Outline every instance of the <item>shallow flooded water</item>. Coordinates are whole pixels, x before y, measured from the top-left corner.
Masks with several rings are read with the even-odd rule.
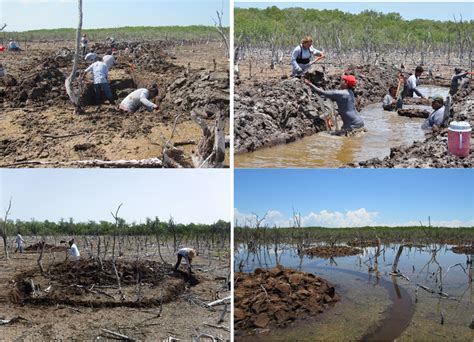
[[[420,126],[424,119],[403,117],[394,112],[383,111],[381,103],[367,105],[360,113],[363,118],[367,132],[351,137],[343,137],[332,135],[327,132],[322,132],[291,143],[262,149],[249,153],[235,155],[235,166],[243,168],[263,168],[276,167],[280,168],[291,167],[339,167],[344,164],[363,161],[376,157],[383,158],[389,155],[391,147],[411,144],[415,141],[424,139],[424,133]],[[445,97],[450,89],[443,87],[431,86],[419,87],[426,97],[439,94]],[[431,107],[425,106],[405,106],[405,108],[423,108],[431,111]],[[342,124],[339,117],[338,122]]]
[[[399,261],[398,268],[409,280],[389,275],[398,249],[398,245],[385,245],[380,249],[384,252],[377,258],[379,273],[369,272],[369,267],[374,267],[375,248],[365,248],[362,255],[335,258],[331,260],[298,256],[294,248],[287,246],[278,249],[276,257],[273,247],[268,248],[262,247],[255,253],[248,253],[241,245],[235,259],[235,271],[239,270],[239,264],[243,265],[243,272],[249,272],[258,267],[269,268],[275,266],[277,257],[281,265],[313,273],[332,282],[342,299],[331,309],[312,320],[306,320],[284,330],[279,329],[253,339],[264,340],[294,341],[298,340],[319,341],[406,341],[472,341],[474,336],[469,326],[473,309],[472,301],[474,294],[469,274],[473,273],[472,268],[467,268],[465,255],[455,254],[450,250],[451,246],[442,246],[436,245],[420,248],[404,248]],[[449,297],[445,298],[422,289],[419,285],[438,290],[442,281],[442,289]],[[434,259],[432,251],[438,249]]]

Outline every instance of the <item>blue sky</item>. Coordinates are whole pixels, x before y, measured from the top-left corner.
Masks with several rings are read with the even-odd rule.
[[[301,169],[297,170],[248,170],[238,169],[235,173],[235,190],[234,214],[241,224],[255,212],[261,217],[269,211],[267,224],[287,226],[292,212],[292,205],[302,216],[304,225],[338,226],[397,225],[419,224],[420,219],[425,225],[430,215],[432,223],[447,226],[474,225],[474,170],[453,169],[415,170],[360,170],[356,169],[312,170]]]
[[[278,1],[262,2],[253,1],[243,2],[235,2],[235,7],[247,8],[251,7],[258,8],[264,8],[275,5],[280,8],[296,7],[322,9],[338,9],[345,12],[358,13],[367,9],[385,13],[394,12],[400,13],[405,20],[419,19],[448,20],[453,20],[453,13],[458,21],[461,13],[464,20],[473,20],[474,14],[474,2],[335,2],[331,3],[325,2],[315,2],[311,3],[299,2],[282,2]]]
[[[177,25],[181,26],[196,25],[214,25],[212,18],[217,18],[216,10],[224,9],[224,25],[229,26],[229,0],[204,0],[200,1],[184,0],[83,0],[83,29],[129,26],[162,26]],[[77,26],[77,0],[0,0],[0,23],[8,23],[7,31],[20,31],[51,28],[68,28]]]
[[[166,220],[172,215],[177,223],[211,223],[221,219],[231,221],[231,207],[230,192],[231,180],[229,170],[148,170],[132,169],[116,170],[80,169],[20,169],[12,170],[2,169],[0,173],[1,217],[5,213],[10,197],[12,197],[12,207],[11,218],[26,220],[33,218],[40,220],[48,219],[54,221],[71,217],[76,221],[99,220],[112,221],[110,212],[115,210],[119,204],[123,203],[119,215],[128,221],[143,222],[146,217],[158,217]]]

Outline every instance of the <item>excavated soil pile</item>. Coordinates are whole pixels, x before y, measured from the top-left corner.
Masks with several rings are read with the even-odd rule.
[[[311,257],[329,258],[347,256],[362,254],[362,250],[357,248],[345,246],[319,246],[317,247],[313,247],[305,250],[304,253]]]
[[[359,247],[363,248],[368,247],[375,247],[379,244],[378,240],[374,239],[370,239],[364,240],[354,239],[356,240],[351,240],[347,242],[347,245],[353,247]]]
[[[0,89],[0,102],[5,103],[5,108],[20,108],[35,105],[53,105],[59,102],[63,102],[68,100],[64,85],[65,77],[63,73],[59,68],[58,64],[48,57],[44,62],[30,69],[22,75],[20,79],[10,83],[4,90]]]
[[[44,244],[44,250],[49,252],[50,251],[66,251],[68,247],[64,246],[57,246],[48,244]],[[34,252],[41,251],[42,247],[42,246],[41,242],[39,242],[28,246],[24,248],[24,251],[30,252]]]
[[[44,275],[37,269],[21,273],[15,278],[16,288],[11,292],[10,297],[13,302],[41,305],[50,305],[63,304],[96,307],[116,307],[120,306],[137,307],[144,307],[155,306],[175,300],[179,295],[185,291],[186,285],[196,285],[200,280],[183,272],[174,272],[171,265],[152,261],[138,261],[132,262],[116,261],[116,272],[111,260],[102,262],[102,267],[96,260],[90,259],[88,260],[72,261],[53,264],[46,270]]]
[[[403,98],[403,105],[420,105],[429,106],[431,105],[431,101],[428,99],[421,98],[417,97],[407,97]]]
[[[474,246],[470,245],[472,246],[456,246],[452,248],[452,251],[457,254],[474,254]]]
[[[335,288],[331,283],[310,273],[296,271],[279,266],[269,270],[256,269],[253,274],[235,273],[235,288],[234,317],[237,336],[253,332],[255,328],[285,327],[295,320],[318,314],[329,308],[329,305],[339,300],[339,295],[335,293]]]
[[[235,149],[236,153],[250,152],[259,148],[291,142],[326,129],[323,117],[331,113],[336,106],[315,93],[298,79],[287,79],[282,81],[271,81],[236,84],[234,101],[235,111],[234,119]],[[362,66],[351,66],[345,72],[357,76],[358,82],[355,92],[358,110],[367,104],[381,101],[388,88],[388,82],[392,79],[396,79],[397,72],[395,68],[366,65]],[[309,79],[316,85],[324,89],[338,89],[340,85],[340,75],[325,76],[319,66],[315,66],[305,73],[305,78]]]
[[[180,113],[186,113],[185,117],[189,118],[189,112],[194,111],[205,118],[212,119],[219,115],[229,118],[230,113],[230,99],[229,76],[227,72],[201,70],[193,73],[187,73],[183,71],[175,76],[172,83],[168,87],[166,91],[166,95],[161,99],[160,110],[168,116],[173,117]]]
[[[474,168],[474,139],[471,138],[471,146],[470,153],[467,157],[463,158],[448,154],[448,140],[447,136],[448,132],[447,127],[436,132],[426,134],[426,141],[417,141],[410,146],[400,146],[391,149],[390,155],[382,160],[378,158],[371,159],[366,161],[347,165],[351,167],[390,168]],[[467,85],[453,96],[453,104],[451,108],[451,113],[456,121],[467,121],[474,128],[474,86],[472,83]]]
[[[426,110],[422,109],[418,109],[410,108],[408,109],[400,109],[397,111],[398,115],[413,118],[428,118],[428,117],[430,113]]]
[[[235,153],[252,152],[259,148],[291,142],[301,138],[325,130],[325,122],[318,116],[330,112],[330,108],[321,97],[311,92],[308,86],[304,85],[299,79],[290,79],[282,81],[262,82],[255,81],[252,86],[245,89],[236,86],[236,93],[234,97],[234,119]]]

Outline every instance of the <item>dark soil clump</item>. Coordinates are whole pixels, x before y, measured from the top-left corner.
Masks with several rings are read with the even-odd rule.
[[[474,254],[474,246],[464,246],[460,245],[452,248],[452,251],[457,254]]]
[[[187,287],[198,284],[200,279],[184,272],[174,272],[172,265],[146,260],[130,262],[122,261],[116,261],[116,272],[111,260],[99,262],[93,259],[88,260],[70,261],[52,264],[43,274],[37,269],[24,272],[15,277],[16,286],[10,295],[18,303],[41,305],[53,305],[62,304],[78,306],[101,307],[117,307],[121,306],[134,307],[144,307],[157,306],[175,300]]]
[[[362,253],[362,250],[357,248],[345,246],[316,246],[318,247],[313,247],[305,250],[304,253],[311,257],[330,258],[346,256],[357,255]]]
[[[409,108],[407,109],[400,109],[397,111],[398,115],[413,118],[428,118],[429,114],[430,114],[427,110],[421,109],[415,109]]]
[[[285,327],[295,320],[304,318],[311,315],[317,315],[330,307],[329,305],[339,300],[339,295],[335,293],[335,288],[331,283],[310,273],[296,271],[279,266],[268,270],[256,269],[252,274],[240,273],[235,273],[235,293],[234,314],[236,334],[242,336],[246,334],[256,332],[255,328],[260,329],[276,327]]]

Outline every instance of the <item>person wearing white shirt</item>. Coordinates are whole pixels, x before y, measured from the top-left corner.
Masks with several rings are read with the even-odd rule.
[[[177,271],[182,259],[184,258],[186,260],[189,273],[191,273],[191,264],[192,260],[196,255],[196,251],[192,248],[181,248],[177,253],[177,262],[174,268],[175,271]]]
[[[125,99],[123,99],[119,106],[119,110],[120,109],[127,112],[132,113],[138,110],[142,105],[146,107],[149,112],[153,111],[155,109],[159,107],[148,99],[152,99],[158,95],[157,85],[153,84],[149,89],[141,88],[138,89],[129,94]]]
[[[96,104],[100,104],[101,95],[101,91],[103,91],[107,99],[111,104],[115,104],[112,94],[108,81],[108,69],[105,63],[101,61],[93,62],[89,67],[85,69],[84,73],[91,72],[93,76],[94,84],[94,89]]]
[[[25,242],[20,233],[21,232],[18,232],[15,239],[16,246],[15,253],[18,251],[21,253],[23,253],[23,245]]]
[[[83,56],[85,56],[87,51],[88,46],[88,42],[87,35],[88,34],[84,33],[81,39],[81,44],[82,52]]]
[[[102,60],[107,66],[109,71],[110,69],[111,71],[112,66],[116,63],[115,58],[113,55],[111,51],[110,50],[107,54],[103,56]]]
[[[415,70],[415,74],[410,75],[406,82],[403,92],[402,97],[413,97],[415,93],[418,97],[425,98],[425,96],[421,93],[417,87],[418,87],[419,82],[419,78],[422,74],[424,70],[421,66],[417,66]]]
[[[69,257],[73,260],[79,260],[80,258],[80,253],[78,248],[76,244],[74,239],[71,239],[69,242],[69,248],[67,251]]]
[[[312,37],[308,36],[303,38],[300,45],[299,45],[293,50],[292,55],[291,63],[292,67],[292,76],[298,76],[302,74],[306,70],[310,67],[311,59],[316,55],[320,60],[325,56],[323,52],[312,47],[313,42]]]
[[[84,61],[90,62],[94,62],[96,61],[98,57],[97,53],[95,53],[92,49],[90,52],[86,54],[84,58],[86,60]]]

